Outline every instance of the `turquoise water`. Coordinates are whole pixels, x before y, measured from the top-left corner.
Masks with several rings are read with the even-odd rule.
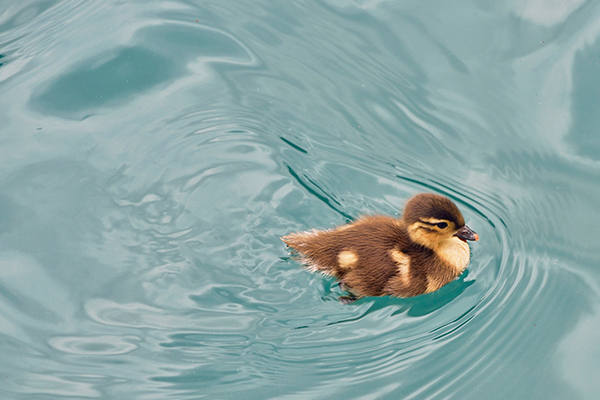
[[[21,399],[597,399],[600,388],[600,244],[595,234],[600,223],[600,90],[600,3],[588,1],[307,1],[295,2],[187,0],[130,2],[120,1],[4,1],[0,10],[0,398]],[[407,197],[422,191],[441,193],[454,199],[481,240],[472,245],[472,263],[460,278],[435,293],[410,299],[367,298],[346,306],[336,300],[341,293],[333,281],[302,269],[288,254],[279,236],[293,231],[336,226],[366,213],[398,214]]]

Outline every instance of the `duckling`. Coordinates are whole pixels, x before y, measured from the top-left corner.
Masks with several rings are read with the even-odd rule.
[[[436,194],[422,193],[414,196],[407,202],[401,219],[383,215],[364,216],[351,223],[329,230],[315,230],[290,234],[281,238],[300,257],[302,262],[313,272],[319,272],[339,279],[341,288],[350,294],[339,298],[345,304],[366,296],[378,296],[411,297],[436,291],[459,276],[470,262],[470,250],[467,240],[477,241],[480,236],[467,226],[460,211],[450,199]]]

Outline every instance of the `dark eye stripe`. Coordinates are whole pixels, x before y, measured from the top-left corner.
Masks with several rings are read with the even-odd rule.
[[[440,222],[436,222],[436,223],[425,221],[421,219],[419,219],[419,223],[420,222],[423,224],[428,225],[433,227],[437,227],[439,229],[445,229],[448,225],[448,223],[444,221]],[[433,231],[435,230],[430,230]]]
[[[440,226],[438,225],[442,224],[446,225],[444,227],[448,225],[447,222],[444,221],[436,222],[435,223],[422,220],[423,219],[419,219],[419,223],[420,222],[427,225],[434,226]]]

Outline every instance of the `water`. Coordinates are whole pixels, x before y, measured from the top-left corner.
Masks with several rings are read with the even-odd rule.
[[[160,399],[596,399],[600,390],[600,277],[597,240],[600,157],[599,115],[600,5],[591,1],[418,2],[324,0],[299,2],[180,0],[165,2],[3,0],[0,7],[0,397],[8,399],[121,398]],[[410,299],[368,298],[346,307],[335,300],[341,293],[333,281],[304,270],[289,257],[279,236],[297,230],[332,227],[367,213],[398,214],[408,196],[426,190],[452,197],[482,240],[472,245],[472,263],[460,278],[435,293]]]

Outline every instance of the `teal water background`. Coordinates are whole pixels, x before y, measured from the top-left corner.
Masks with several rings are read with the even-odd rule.
[[[0,399],[22,399],[598,399],[600,391],[600,285],[598,228],[600,224],[600,3],[591,1],[371,1],[309,0],[296,2],[199,0],[147,1],[3,1],[0,9]],[[293,231],[336,226],[366,213],[398,214],[407,197],[426,190],[454,198],[481,241],[472,245],[472,263],[460,278],[435,293],[410,299],[368,298],[347,306],[336,301],[341,293],[333,281],[307,271],[291,260],[279,236]]]

